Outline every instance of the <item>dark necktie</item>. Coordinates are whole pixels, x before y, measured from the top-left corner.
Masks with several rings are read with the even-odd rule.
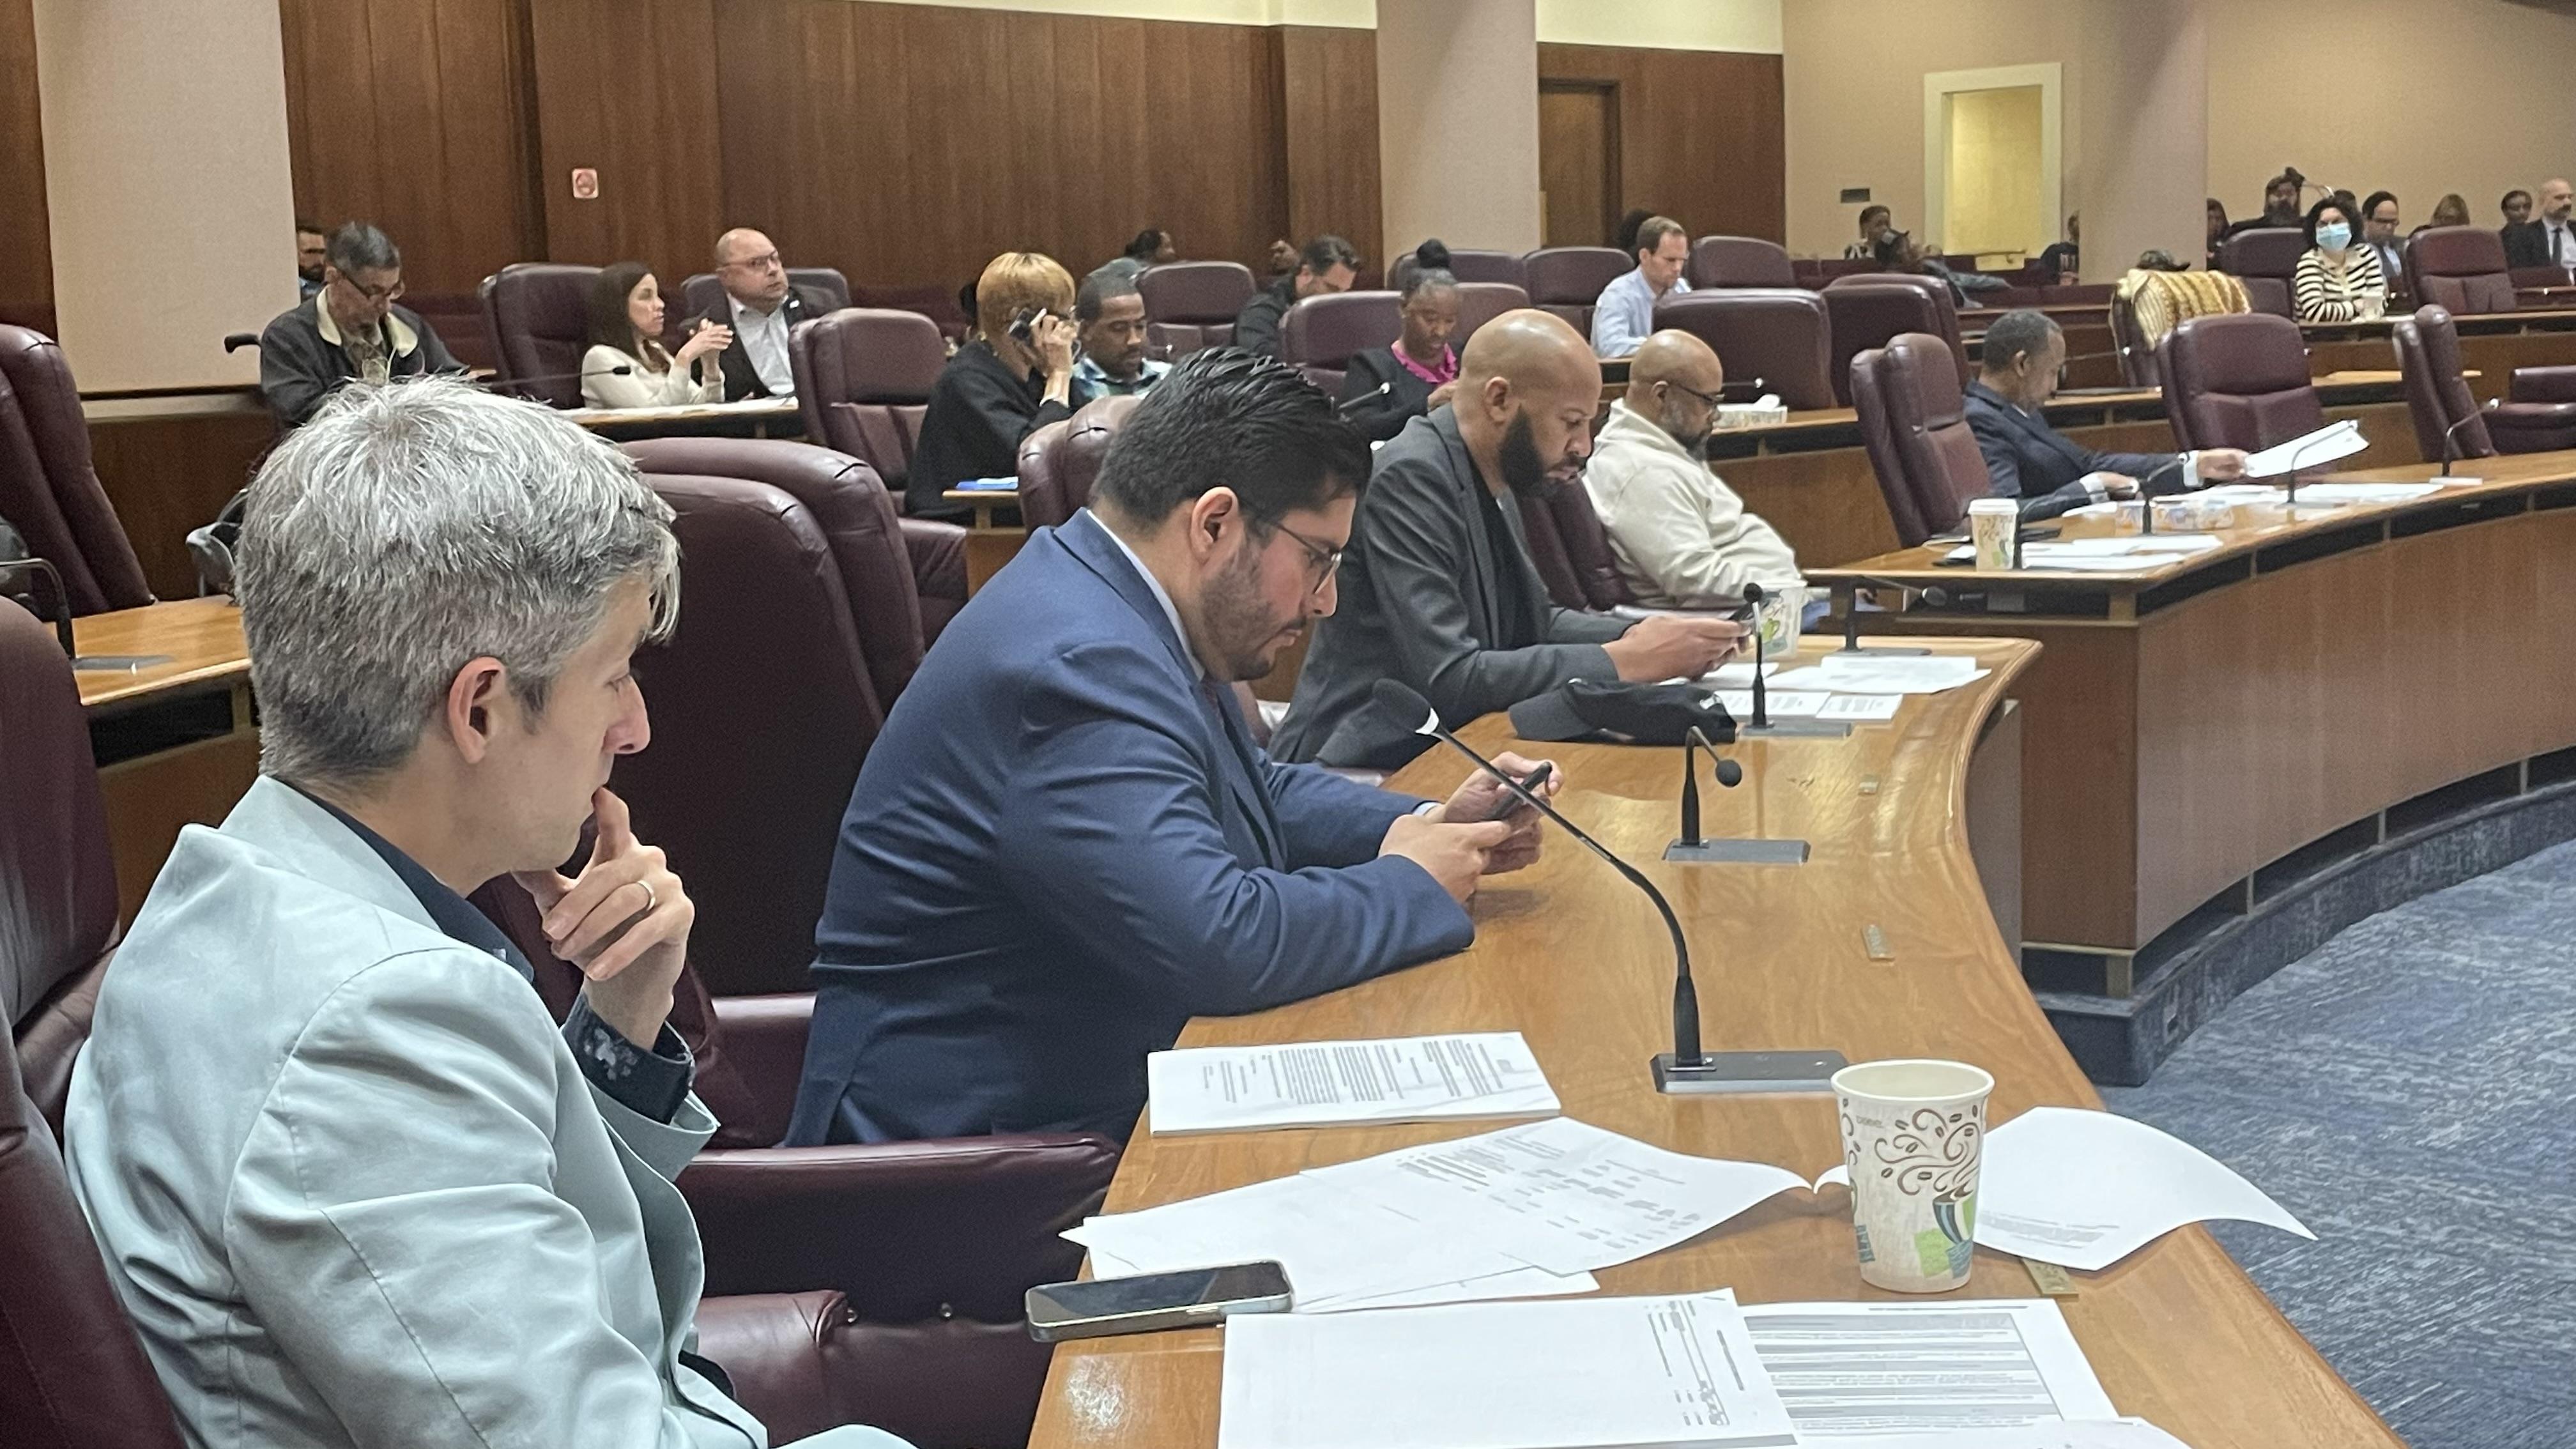
[[[1276,837],[1254,769],[1252,750],[1247,728],[1231,688],[1210,675],[1201,675],[1197,688],[1225,751],[1234,764],[1231,777],[1218,781],[1221,790],[1235,799],[1267,863],[1274,868],[1285,868],[1276,843]],[[1224,760],[1220,760],[1220,775],[1227,774]]]

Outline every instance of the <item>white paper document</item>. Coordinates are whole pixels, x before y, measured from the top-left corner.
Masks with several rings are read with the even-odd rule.
[[[1730,1292],[1693,1295],[1452,1306],[1333,1316],[1266,1315],[1234,1318],[1226,1325],[1217,1449],[1642,1449],[1646,1446],[1703,1446],[1707,1449],[1794,1445],[1797,1437],[1757,1358]]]
[[[1952,1431],[1885,1437],[1875,1436],[1834,1440],[1835,1449],[2192,1449],[2181,1440],[2140,1418],[2100,1420],[2068,1420],[2009,1429]]]
[[[1292,1303],[1292,1312],[1327,1313],[1491,1300],[1566,1296],[1596,1292],[1599,1282],[1589,1273],[1559,1275],[1528,1267],[1520,1267],[1470,1280],[1380,1294],[1302,1300]],[[1137,1276],[1146,1271],[1140,1266],[1095,1246],[1088,1254],[1094,1278]]]
[[[1148,1056],[1151,1133],[1161,1135],[1330,1125],[1553,1115],[1560,1107],[1525,1039],[1518,1031],[1165,1051]]]
[[[1786,690],[1770,686],[1766,691],[1766,715],[1770,718],[1810,718],[1818,716],[1829,704],[1831,695],[1821,690]],[[1721,689],[1714,691],[1716,698],[1739,725],[1749,723],[1754,714],[1751,690],[1746,689]]]
[[[1432,1144],[1306,1172],[1303,1177],[1412,1219],[1437,1224],[1457,1238],[1486,1242],[1524,1263],[1564,1275],[1611,1266],[1678,1244],[1780,1192],[1809,1185],[1805,1179],[1775,1166],[1677,1154],[1572,1119],[1559,1118],[1449,1142]]]
[[[2361,452],[2367,447],[2356,420],[2346,419],[2271,448],[2248,455],[2243,475],[2248,478],[2269,477],[2313,467]]]
[[[1974,1238],[1982,1246],[2086,1271],[2108,1267],[2153,1239],[2186,1224],[2213,1218],[2263,1223],[2313,1240],[2314,1236],[2299,1220],[2237,1173],[2190,1145],[2142,1122],[2104,1112],[2041,1106],[1989,1131],[1984,1143]]]
[[[1822,720],[1862,723],[1886,722],[1895,719],[1905,698],[1903,694],[1838,694],[1830,697],[1815,717]]]
[[[1973,657],[1945,655],[1915,657],[1873,654],[1848,655],[1827,652],[1814,664],[1780,675],[1771,682],[1775,689],[1820,690],[1843,694],[1932,694],[1963,686],[1987,675]]]
[[[1742,1310],[1756,1349],[1803,1440],[1841,1444],[1853,1437],[2014,1428],[2071,1419],[2111,1419],[2116,1412],[2054,1303],[2045,1299],[1908,1303],[1810,1303],[1755,1305]]]

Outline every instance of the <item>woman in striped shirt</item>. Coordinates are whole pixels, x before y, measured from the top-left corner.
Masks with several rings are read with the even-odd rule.
[[[2325,323],[2379,319],[2387,311],[2388,285],[2373,247],[2354,245],[2355,224],[2347,208],[2329,197],[2314,204],[2303,225],[2310,246],[2297,263],[2293,280],[2294,307],[2300,322]]]

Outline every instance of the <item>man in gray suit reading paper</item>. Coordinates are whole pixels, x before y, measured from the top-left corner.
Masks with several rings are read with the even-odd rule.
[[[1410,422],[1375,458],[1341,571],[1341,608],[1320,623],[1271,752],[1282,759],[1373,770],[1396,769],[1429,745],[1416,720],[1390,718],[1371,701],[1376,680],[1394,677],[1421,693],[1453,730],[1575,679],[1649,681],[1701,675],[1734,652],[1741,629],[1723,619],[1656,616],[1637,621],[1553,606],[1527,548],[1517,498],[1579,483],[1601,402],[1602,374],[1587,344],[1565,321],[1541,310],[1505,312],[1478,330],[1464,350],[1452,403]]]
[[[714,1129],[668,1015],[695,911],[660,852],[637,842],[607,781],[615,756],[644,749],[650,731],[629,656],[674,623],[678,581],[671,513],[617,450],[549,411],[441,379],[345,389],[269,457],[249,492],[237,584],[263,723],[263,773],[219,829],[185,828],[107,975],[67,1105],[66,1162],[115,1284],[190,1443],[223,1448],[444,1445],[758,1447],[767,1436],[692,1348],[704,1264],[694,1223],[672,1180]],[[551,947],[588,979],[559,1030],[510,941],[463,897],[507,872],[537,900]],[[838,1428],[807,1444],[899,1445],[871,1429]],[[597,844],[575,878],[556,873],[594,816]]]

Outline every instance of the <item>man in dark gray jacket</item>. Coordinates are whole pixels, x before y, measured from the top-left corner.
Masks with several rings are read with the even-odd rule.
[[[267,325],[260,338],[262,392],[283,428],[300,427],[341,384],[355,379],[379,384],[398,378],[465,371],[422,317],[394,303],[404,292],[400,251],[380,229],[363,222],[349,222],[332,234],[326,244],[322,288]]]
[[[1426,747],[1417,720],[1388,718],[1370,700],[1377,679],[1397,678],[1422,693],[1452,729],[1576,679],[1652,681],[1701,675],[1734,652],[1741,630],[1723,619],[1662,616],[1636,621],[1553,606],[1529,554],[1516,498],[1576,483],[1591,449],[1590,424],[1600,402],[1601,374],[1587,342],[1561,319],[1539,310],[1507,312],[1478,330],[1464,351],[1452,405],[1415,420],[1377,455],[1338,578],[1338,610],[1319,623],[1290,710],[1270,746],[1274,758],[1364,769],[1394,769]]]

